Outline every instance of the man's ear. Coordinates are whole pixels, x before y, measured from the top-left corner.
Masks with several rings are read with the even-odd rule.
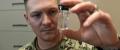
[[[25,11],[24,14],[24,18],[25,18],[27,23],[30,24],[27,13]]]
[[[25,11],[24,13],[24,17],[27,21],[28,19],[28,17]]]

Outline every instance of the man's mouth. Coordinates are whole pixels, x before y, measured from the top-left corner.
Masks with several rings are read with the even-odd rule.
[[[51,28],[53,29],[49,28],[46,28],[41,30],[43,32],[47,31],[45,32],[53,31],[55,29]]]

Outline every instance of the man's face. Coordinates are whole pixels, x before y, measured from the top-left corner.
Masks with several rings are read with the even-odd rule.
[[[27,14],[26,18],[28,23],[29,23],[33,30],[36,34],[37,37],[39,37],[44,40],[53,40],[56,36],[57,35],[58,35],[57,31],[58,33],[57,25],[59,13],[59,10],[57,5],[56,0],[29,0],[27,5],[28,7]]]

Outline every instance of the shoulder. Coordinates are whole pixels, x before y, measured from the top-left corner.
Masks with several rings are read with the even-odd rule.
[[[30,48],[31,44],[32,43],[29,43],[18,49],[19,50],[27,50],[27,48]]]
[[[35,46],[36,42],[36,38],[35,37],[34,41],[31,42],[18,49],[19,50],[36,50],[36,44]]]

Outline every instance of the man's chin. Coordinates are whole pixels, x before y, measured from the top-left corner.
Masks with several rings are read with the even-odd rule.
[[[55,39],[56,37],[56,35],[49,35],[47,36],[42,37],[41,36],[42,40],[47,41],[51,41]]]
[[[45,33],[41,36],[39,36],[43,39],[41,40],[49,41],[53,40],[57,37],[57,33],[49,32],[43,32]]]

